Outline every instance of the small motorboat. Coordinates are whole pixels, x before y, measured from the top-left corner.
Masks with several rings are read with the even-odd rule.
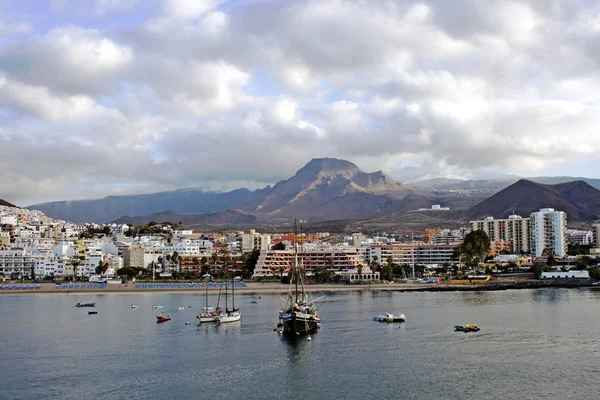
[[[156,309],[157,308],[162,308],[165,306],[162,304],[156,304],[152,306],[152,307]]]
[[[470,332],[475,332],[480,331],[480,328],[475,324],[465,324],[461,326],[459,325],[455,326],[455,331]]]
[[[135,304],[132,304],[131,307],[133,309],[135,309],[139,307]]]
[[[162,314],[157,316],[157,323],[160,323],[165,322],[171,320],[171,317],[169,316],[163,316]]]
[[[373,318],[374,321],[381,322],[393,322],[391,323],[400,322],[406,322],[406,318],[404,314],[395,315],[391,313],[386,313],[383,315],[379,315]]]
[[[95,307],[95,303],[79,303],[79,301],[76,305],[76,307]]]
[[[88,311],[88,315],[94,315],[99,313],[96,311]]]
[[[258,301],[256,300],[252,300],[251,303],[254,304],[258,304]]]
[[[178,307],[178,310],[183,310],[186,308],[184,307]]]

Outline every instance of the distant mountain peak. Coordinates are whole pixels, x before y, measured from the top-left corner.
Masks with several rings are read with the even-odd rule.
[[[322,173],[329,173],[333,172],[335,173],[345,171],[351,171],[355,172],[360,170],[354,163],[344,160],[333,158],[314,158],[298,171],[298,174],[309,173],[315,174]]]

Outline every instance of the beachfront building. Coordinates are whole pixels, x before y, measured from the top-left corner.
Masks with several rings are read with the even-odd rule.
[[[488,236],[491,242],[495,247],[504,249],[508,246],[510,252],[517,253],[526,254],[530,252],[530,218],[523,218],[517,214],[512,214],[506,219],[495,219],[491,216],[481,220],[470,221],[470,227],[471,231],[478,230],[483,230]]]
[[[531,219],[530,226],[531,233],[530,240],[531,253],[537,257],[542,256],[545,249],[548,249],[555,255],[562,258],[566,256],[567,250],[567,216],[565,212],[560,211],[556,211],[552,208],[542,208],[540,211],[531,213],[530,218]]]
[[[370,246],[369,263],[376,262],[380,264],[385,264],[390,257],[392,257],[392,262],[398,265],[407,264],[424,265],[428,267],[439,267],[445,264],[451,264],[454,262],[452,258],[454,251],[460,244],[433,244],[417,243],[409,244],[374,244]]]
[[[319,268],[324,268],[340,275],[343,280],[347,280],[351,282],[363,280],[379,280],[379,272],[373,272],[355,248],[322,248],[306,250],[298,254],[298,262],[305,268],[307,276],[312,276]],[[286,276],[294,263],[295,258],[293,250],[263,250],[260,254],[253,275],[253,279],[263,277],[272,277],[276,278]]]
[[[24,276],[30,276],[34,266],[34,261],[41,256],[35,256],[21,247],[7,247],[9,248],[0,249],[0,274],[7,276],[15,275]]]

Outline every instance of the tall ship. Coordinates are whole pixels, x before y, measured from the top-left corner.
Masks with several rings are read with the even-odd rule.
[[[208,299],[209,297],[208,293],[209,281],[208,273],[206,277],[205,288],[205,301],[206,303],[202,310],[202,312],[196,316],[198,323],[208,323],[219,322],[220,318],[223,314],[220,308],[213,309],[213,307],[209,305]]]
[[[320,321],[317,308],[314,304],[316,300],[310,300],[305,290],[305,285],[306,275],[303,266],[298,262],[298,258],[296,240],[294,240],[294,261],[290,271],[291,276],[290,283],[285,306],[279,313],[279,325],[280,333],[286,336],[295,337],[309,334],[317,331],[320,327]]]

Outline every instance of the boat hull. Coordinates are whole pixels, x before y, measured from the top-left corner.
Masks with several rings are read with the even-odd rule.
[[[480,331],[480,328],[475,326],[474,327],[456,326],[455,327],[455,331],[466,332],[476,332]]]
[[[218,322],[223,323],[230,323],[240,321],[242,316],[241,317],[241,313],[236,313],[238,312],[228,315],[223,315],[219,317],[218,318]]]
[[[199,315],[195,318],[197,318],[199,323],[211,323],[218,322],[218,316],[208,315]]]
[[[293,314],[288,317],[282,319],[282,326],[283,324],[282,333],[285,335],[291,337],[295,337],[309,334],[315,332],[319,329],[320,325],[320,321],[318,319],[299,317]]]

